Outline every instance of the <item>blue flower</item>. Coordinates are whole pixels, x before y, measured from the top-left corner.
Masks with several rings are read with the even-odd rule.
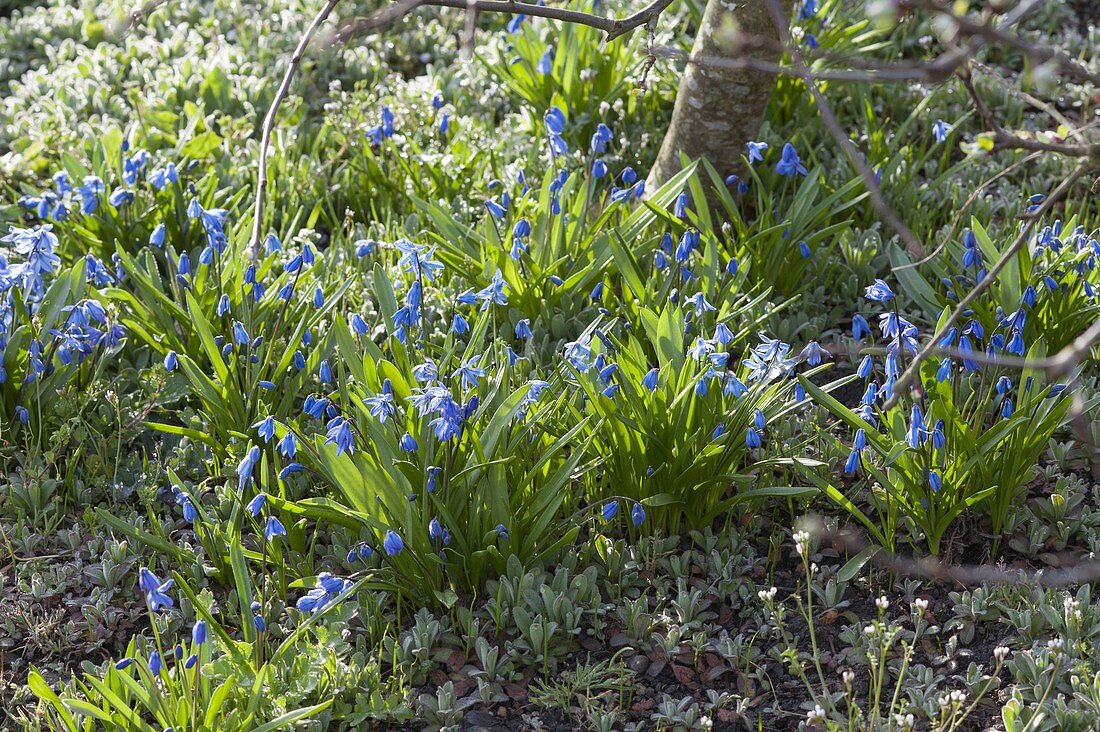
[[[160,223],[155,228],[151,234],[149,240],[150,244],[159,248],[163,246],[166,236],[166,228],[164,223]]]
[[[383,540],[383,549],[387,555],[392,556],[399,554],[404,548],[404,543],[402,539],[397,533],[392,530],[387,530]]]
[[[354,436],[350,423],[346,418],[337,416],[328,422],[326,429],[326,444],[332,443],[336,445],[336,452],[339,456],[345,452],[350,454],[354,454]]]
[[[515,329],[515,335],[517,339],[528,339],[533,337],[529,319],[524,318],[517,323]]]
[[[480,355],[476,355],[461,363],[459,368],[453,372],[452,377],[459,377],[462,389],[469,389],[478,385],[478,380],[486,375],[485,370],[477,367],[477,364],[481,357]]]
[[[942,479],[938,471],[934,470],[930,470],[928,473],[928,480],[930,488],[934,492],[940,491],[942,487]]]
[[[465,318],[459,313],[456,312],[452,320],[451,328],[453,332],[459,335],[463,335],[469,331],[470,327]]]
[[[263,439],[266,444],[275,434],[275,422],[273,416],[270,415],[254,424],[252,428],[257,429],[259,436]]]
[[[604,521],[609,521],[617,515],[618,507],[618,500],[611,500],[602,505],[601,511],[601,515]]]
[[[192,640],[194,644],[201,645],[207,642],[207,622],[201,619],[194,624],[192,632]]]
[[[800,358],[804,359],[808,365],[815,366],[820,364],[824,358],[831,358],[831,354],[816,341],[810,341],[800,354]]]
[[[260,447],[253,445],[238,465],[237,472],[239,479],[239,488],[243,489],[252,482],[252,473],[254,466],[259,462],[261,455]]]
[[[873,359],[870,355],[866,355],[861,361],[856,374],[862,379],[867,379],[872,373],[874,365]]]
[[[399,440],[399,446],[402,451],[407,452],[415,452],[418,448],[418,444],[416,440],[410,433],[406,432]]]
[[[170,372],[176,369],[178,362],[178,358],[176,353],[173,349],[165,356],[164,363],[164,368]]]
[[[641,503],[635,502],[632,507],[631,512],[631,518],[632,522],[635,527],[640,527],[645,520],[646,516],[644,509]]]
[[[951,358],[944,358],[941,362],[936,372],[936,378],[937,382],[942,383],[951,377],[953,366],[953,362]]]
[[[941,119],[935,122],[932,127],[932,134],[936,142],[944,142],[953,127]]]
[[[108,199],[109,204],[118,210],[134,200],[134,193],[128,189],[122,188],[116,188],[110,195]]]
[[[554,53],[553,47],[548,47],[541,56],[536,65],[536,71],[540,74],[548,74],[551,72]]]
[[[760,448],[762,444],[761,434],[753,427],[749,427],[746,432],[745,443],[747,447],[751,449]]]
[[[845,475],[853,475],[857,472],[859,464],[860,455],[858,450],[852,450],[845,463],[843,471]]]
[[[264,493],[259,493],[247,504],[246,508],[251,514],[254,517],[258,516],[262,510],[266,502],[267,498]]]
[[[275,538],[281,536],[286,536],[286,529],[277,517],[273,516],[269,516],[266,522],[264,533],[264,537],[266,541],[271,541]]]
[[[784,146],[782,151],[781,158],[776,165],[776,172],[784,176],[793,177],[798,174],[807,175],[808,171],[802,163],[800,158],[796,150],[791,143],[787,142]]]
[[[316,613],[332,602],[341,594],[347,591],[352,586],[352,582],[327,573],[322,573],[318,576],[315,588],[297,601],[296,606],[298,611]]]
[[[745,144],[748,152],[748,160],[749,164],[759,161],[763,161],[763,152],[768,149],[769,145],[767,142],[758,142],[750,141]]]
[[[934,449],[940,450],[944,449],[946,442],[944,430],[944,420],[940,419],[935,424],[931,434],[931,440]]]
[[[866,288],[865,293],[865,299],[878,302],[886,302],[894,299],[895,296],[887,283],[881,279],[876,279],[874,283]]]
[[[910,425],[907,435],[906,442],[911,448],[917,449],[923,441],[924,423],[923,415],[918,405],[914,405],[911,412]]]
[[[154,650],[150,655],[148,663],[148,667],[151,673],[155,676],[159,676],[162,672],[164,668],[163,660],[159,651]]]
[[[174,600],[165,593],[174,585],[174,579],[169,579],[162,583],[148,568],[142,567],[139,571],[139,587],[145,595],[146,601],[153,612],[157,611],[160,607],[174,607]]]

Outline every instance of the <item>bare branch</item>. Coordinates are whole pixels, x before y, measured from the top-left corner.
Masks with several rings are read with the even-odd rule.
[[[1050,62],[1055,64],[1068,76],[1080,82],[1087,82],[1100,87],[1100,75],[1094,73],[1062,51],[1040,43],[1032,42],[1010,32],[1008,29],[1042,3],[1035,1],[1021,4],[1003,23],[998,24],[978,22],[964,15],[956,14],[948,5],[933,1],[927,1],[921,4],[930,10],[946,17],[955,24],[957,31],[964,36],[981,39],[985,42],[994,42],[1001,43],[1022,52],[1040,64]]]
[[[972,587],[987,584],[1014,585],[1031,585],[1041,587],[1068,587],[1100,580],[1100,559],[1078,560],[1070,567],[1034,570],[1011,569],[1003,565],[987,564],[969,564],[961,565],[949,564],[933,556],[920,558],[888,553],[883,549],[873,555],[871,562],[877,567],[898,576],[953,582],[965,587]],[[872,546],[863,538],[851,530],[829,531],[820,526],[807,528],[822,541],[839,544],[853,555]]]
[[[937,350],[938,342],[942,339],[950,327],[968,310],[971,303],[994,282],[999,274],[1027,241],[1037,221],[1050,210],[1073,185],[1089,171],[1089,161],[1082,161],[1038,207],[1035,211],[1027,215],[1024,225],[1014,241],[1001,255],[985,275],[962,299],[925,345],[917,354],[894,384],[892,395],[882,407],[887,410],[894,405],[909,386],[916,380],[922,363]]]
[[[841,126],[831,106],[814,79],[806,78],[806,84],[828,130],[845,151],[850,161],[864,180],[873,205],[879,214],[898,234],[905,243],[906,249],[916,256],[924,255],[924,247],[910,229],[904,224],[882,196],[877,177],[870,167],[861,153]],[[766,0],[780,38],[798,71],[809,72],[798,45],[792,42],[786,18],[777,0]]]
[[[588,26],[604,32],[606,42],[627,34],[658,16],[671,4],[672,0],[655,0],[637,12],[623,18],[610,18],[570,9],[509,0],[419,0],[406,10],[380,22],[378,14],[349,23],[335,33],[333,43],[343,43],[389,23],[417,7],[424,6],[453,8],[471,11],[512,14],[521,14],[533,17],[539,17]]]
[[[333,11],[339,0],[328,0],[307,28],[290,58],[281,83],[269,108],[262,125],[258,170],[257,190],[255,200],[253,216],[253,228],[246,254],[253,259],[258,256],[263,218],[263,211],[268,179],[267,172],[267,160],[271,137],[278,111],[289,90],[290,85],[308,45],[318,29]]]

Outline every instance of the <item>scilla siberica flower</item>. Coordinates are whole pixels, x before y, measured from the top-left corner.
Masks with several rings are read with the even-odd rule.
[[[746,143],[748,155],[748,160],[749,164],[760,161],[763,161],[763,152],[768,149],[769,145],[767,142],[758,142],[750,141]]]
[[[246,509],[250,512],[253,517],[257,517],[261,511],[266,502],[266,495],[263,493],[259,493],[247,504]]]
[[[264,532],[264,537],[266,541],[271,541],[275,538],[281,536],[286,536],[286,529],[278,518],[274,516],[269,516],[266,522]]]
[[[144,594],[146,601],[153,613],[161,607],[174,607],[174,600],[165,593],[174,585],[174,579],[169,579],[162,583],[151,570],[143,566],[139,571],[139,587]]]
[[[257,446],[253,445],[239,463],[237,468],[237,472],[239,480],[239,488],[243,489],[251,483],[253,478],[252,474],[255,466],[259,461],[261,456],[261,449]]]
[[[609,521],[617,515],[618,507],[618,500],[610,500],[603,505],[601,509],[601,515],[604,521]]]
[[[297,601],[296,607],[299,611],[304,612],[316,613],[320,611],[352,586],[352,582],[328,573],[322,573],[318,576],[316,586],[308,593]]]
[[[355,448],[354,435],[349,421],[343,417],[337,416],[330,420],[326,427],[326,444],[335,444],[337,456],[345,452],[352,454]]]
[[[865,299],[878,302],[886,302],[894,299],[895,296],[888,284],[881,279],[876,279],[874,283],[866,288],[865,293]]]
[[[807,175],[808,171],[802,163],[800,158],[796,150],[791,143],[787,142],[784,146],[781,154],[781,158],[776,165],[776,172],[784,176],[793,177],[798,174]]]
[[[392,556],[399,554],[404,550],[404,543],[402,539],[397,533],[392,530],[387,530],[382,545],[384,550],[387,555]]]

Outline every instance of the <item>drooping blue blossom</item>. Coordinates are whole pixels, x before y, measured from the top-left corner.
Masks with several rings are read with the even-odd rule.
[[[174,584],[174,579],[169,579],[162,583],[151,570],[143,566],[139,571],[139,588],[144,594],[151,611],[155,612],[161,607],[174,607],[174,600],[166,594]]]
[[[353,454],[355,449],[354,434],[352,430],[350,422],[344,417],[337,416],[330,420],[326,427],[326,444],[336,444],[336,454],[340,455],[344,453]]]
[[[922,444],[925,425],[922,413],[919,406],[913,405],[910,418],[910,425],[907,434],[906,442],[911,448],[916,449]]]
[[[247,504],[246,508],[253,517],[258,517],[266,503],[267,497],[263,492],[259,493]]]
[[[246,487],[251,483],[253,478],[252,474],[255,466],[259,461],[261,456],[261,452],[258,446],[253,445],[239,463],[236,470],[239,480],[239,488],[243,490]]]
[[[259,435],[264,441],[266,443],[275,435],[275,424],[274,417],[270,415],[254,424],[253,428],[257,430]]]
[[[797,151],[791,143],[787,142],[784,146],[781,154],[781,158],[776,165],[776,172],[781,175],[789,177],[793,177],[799,174],[803,175],[807,175],[808,173],[799,156]]]
[[[746,432],[745,442],[746,446],[750,449],[760,448],[762,444],[762,439],[760,434],[755,427],[749,427]]]
[[[748,155],[748,162],[750,165],[757,161],[763,162],[763,152],[767,150],[770,145],[766,142],[760,142],[750,141],[746,143]]]
[[[353,583],[349,580],[344,579],[328,573],[322,573],[318,576],[316,586],[308,593],[297,601],[296,608],[302,612],[317,613],[337,599],[343,593],[350,589]]]
[[[387,555],[392,556],[399,554],[404,550],[404,543],[402,539],[397,533],[392,530],[388,530],[384,536],[382,545],[384,550]]]
[[[264,532],[264,539],[269,542],[275,538],[281,536],[286,536],[286,529],[278,518],[274,516],[269,516],[266,521]]]
[[[952,129],[951,125],[940,119],[935,122],[932,127],[932,134],[936,142],[941,143],[945,141]]]
[[[800,353],[799,357],[807,362],[808,365],[813,366],[819,365],[824,358],[831,358],[831,353],[825,349],[815,340],[811,340]]]
[[[876,279],[874,283],[866,288],[865,293],[865,299],[878,302],[886,302],[894,299],[895,296],[888,284],[881,279]]]

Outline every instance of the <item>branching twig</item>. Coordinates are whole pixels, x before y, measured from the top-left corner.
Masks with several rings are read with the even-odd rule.
[[[907,227],[884,199],[876,176],[861,153],[841,126],[831,106],[814,79],[806,78],[806,84],[828,130],[845,151],[850,161],[864,180],[874,208],[898,234],[904,242],[907,250],[918,257],[924,254],[924,247],[911,230]],[[782,9],[777,0],[766,0],[780,38],[797,69],[803,72],[809,71],[799,48],[792,42],[790,32]]]
[[[301,61],[306,48],[318,29],[333,11],[339,0],[328,0],[307,28],[290,58],[281,83],[269,108],[262,125],[257,178],[257,189],[254,207],[254,216],[252,233],[247,250],[248,257],[254,259],[258,256],[263,219],[263,210],[268,180],[267,169],[267,160],[271,137],[278,111],[289,90],[290,85]]]
[[[1031,585],[1041,587],[1062,587],[1079,585],[1100,580],[1100,559],[1090,559],[1076,562],[1072,567],[1034,570],[1012,569],[1001,565],[987,564],[972,564],[960,565],[948,564],[933,556],[920,558],[887,553],[883,550],[876,553],[871,560],[874,565],[897,576],[954,582],[967,588],[984,584],[1015,585]],[[839,544],[850,553],[854,554],[868,548],[870,544],[855,532],[845,530],[829,531],[819,527],[817,531],[811,531],[823,541]]]
[[[1001,271],[1015,256],[1020,249],[1027,241],[1036,222],[1052,208],[1061,198],[1090,168],[1089,161],[1082,161],[1035,210],[1027,215],[1024,224],[1016,238],[1005,250],[984,276],[962,299],[925,345],[915,356],[893,386],[893,394],[884,405],[884,409],[890,409],[917,377],[922,363],[937,350],[939,342],[954,323],[968,310],[971,303],[994,282]]]
[[[454,8],[471,11],[512,14],[522,14],[533,17],[540,17],[587,26],[603,31],[606,35],[606,42],[627,34],[658,16],[671,4],[672,0],[654,0],[640,10],[625,18],[610,18],[570,9],[509,0],[421,0],[397,17],[421,6]],[[379,27],[387,22],[379,23],[375,19],[377,15],[351,22],[335,33],[333,42],[340,43],[349,41]]]

